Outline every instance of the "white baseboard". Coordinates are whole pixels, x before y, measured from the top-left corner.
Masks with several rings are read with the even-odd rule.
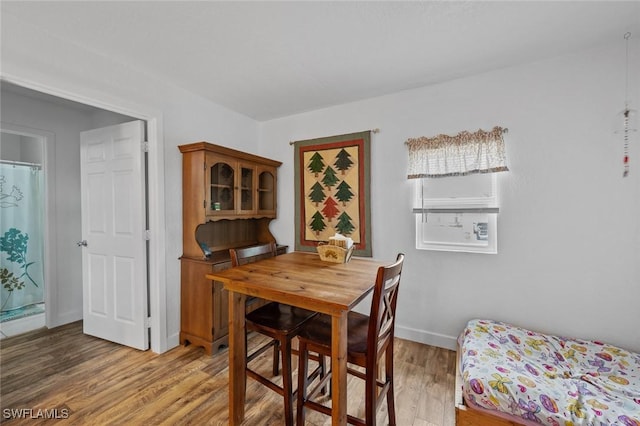
[[[395,330],[395,336],[404,339],[452,350],[456,350],[457,344],[457,336],[449,336],[417,329],[406,327],[396,325]]]
[[[179,346],[179,333],[177,333],[167,336],[167,351],[178,346]]]
[[[49,328],[52,328],[68,324],[74,322],[79,321],[83,319],[83,313],[80,309],[76,311],[70,311],[63,313],[58,313],[56,316],[53,312],[52,318],[50,318],[50,322],[48,325]]]

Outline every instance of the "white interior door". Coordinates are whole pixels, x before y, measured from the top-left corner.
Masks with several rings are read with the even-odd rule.
[[[146,237],[146,222],[143,145],[144,131],[144,121],[135,121],[88,131],[81,134],[82,242],[83,294],[83,311],[84,333],[142,350],[149,349],[149,335],[146,323],[148,313]]]

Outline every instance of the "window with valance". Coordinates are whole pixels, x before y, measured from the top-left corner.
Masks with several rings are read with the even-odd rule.
[[[480,130],[473,132],[463,131],[454,136],[444,135],[407,139],[409,154],[408,179],[416,179],[414,209],[416,216],[416,247],[420,249],[490,253],[497,253],[497,221],[498,205],[496,172],[507,171],[505,148],[503,135],[507,130],[500,127],[495,127],[489,131]]]

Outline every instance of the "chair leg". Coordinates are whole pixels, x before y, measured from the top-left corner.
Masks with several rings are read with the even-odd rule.
[[[376,420],[377,384],[376,384],[378,375],[377,366],[376,364],[371,368],[367,367],[365,373],[366,377],[365,382],[365,418],[367,426],[376,426]]]
[[[291,355],[291,339],[285,338],[279,345],[281,349],[282,361],[282,372],[284,404],[285,424],[287,426],[293,426],[293,409],[294,405],[292,376]]]
[[[299,341],[298,352],[298,381],[296,411],[296,425],[300,426],[304,425],[304,402],[306,401],[307,393],[308,358],[308,354],[305,342]],[[322,364],[324,365],[324,357],[320,356],[322,360]]]
[[[393,369],[394,365],[393,360],[393,344],[391,343],[386,350],[385,359],[385,374],[389,383],[388,391],[386,397],[387,401],[388,413],[389,426],[396,426],[395,406],[394,385],[394,380]]]
[[[280,354],[280,341],[275,339],[274,343],[273,364],[273,375],[278,377],[279,373],[279,366],[280,362],[279,358]],[[284,355],[283,358],[283,362],[285,358],[285,356]],[[290,355],[290,351],[289,349],[289,353]]]

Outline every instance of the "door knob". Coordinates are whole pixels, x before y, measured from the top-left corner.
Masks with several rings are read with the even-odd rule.
[[[86,240],[82,240],[77,242],[77,246],[85,246],[85,247],[87,246],[87,242]]]

